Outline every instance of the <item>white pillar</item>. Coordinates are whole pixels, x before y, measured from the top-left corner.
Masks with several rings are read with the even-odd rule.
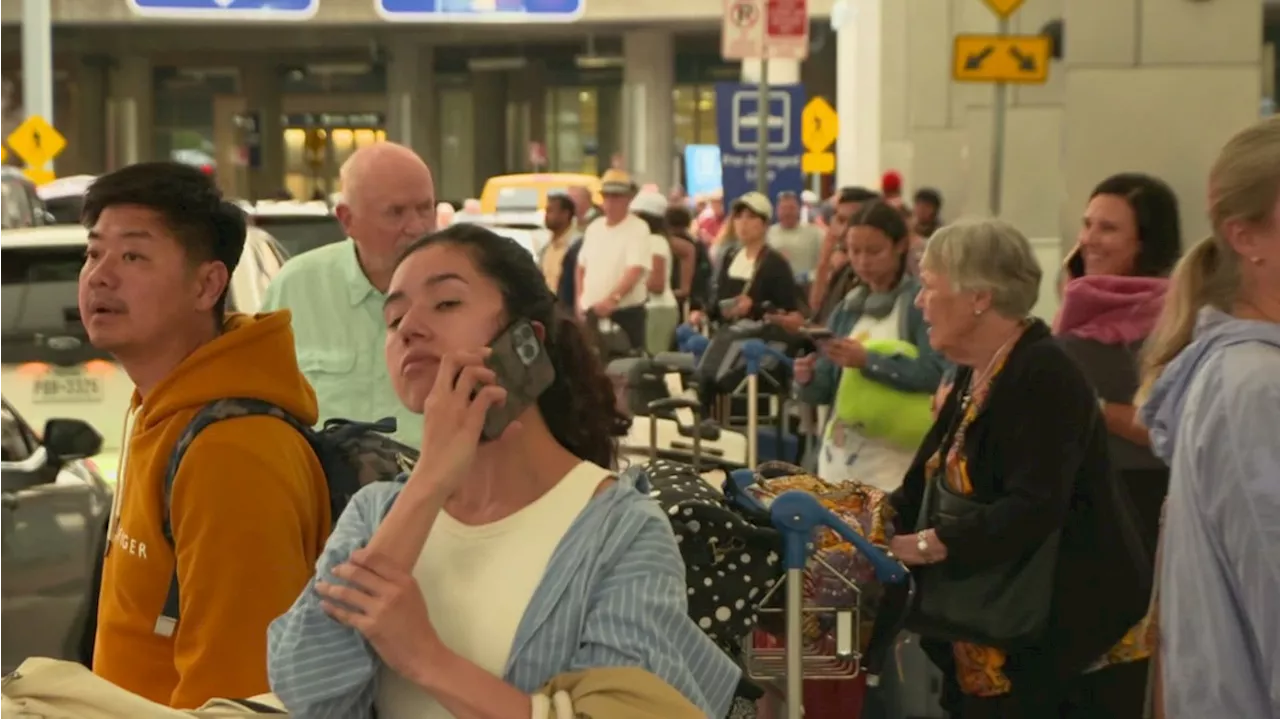
[[[106,169],[117,169],[125,165],[150,160],[153,154],[154,82],[151,63],[148,58],[139,56],[125,56],[116,58],[110,73],[110,97],[108,103],[108,135],[110,143]]]
[[[434,48],[406,37],[391,44],[387,69],[387,139],[412,148],[431,166],[438,156],[435,125],[437,109],[434,64]]]
[[[1074,236],[1073,228],[1092,188],[1108,175],[1128,171],[1151,173],[1168,182],[1181,201],[1183,237],[1192,242],[1210,231],[1203,209],[1209,168],[1224,142],[1237,131],[1259,120],[1262,15],[1256,3],[1206,2],[1168,2],[1161,0],[1071,0],[1065,3],[1065,91],[1061,164],[1067,193],[1060,213],[1064,250]]]
[[[839,137],[836,150],[836,177],[838,186],[861,185],[873,189],[879,187],[881,168],[881,62],[882,0],[846,0],[844,14],[837,32],[837,87],[836,108],[839,119]]]
[[[655,29],[627,31],[623,39],[624,70],[622,123],[623,151],[627,167],[638,183],[654,182],[665,190],[679,180],[674,175],[674,39],[671,31]]]
[[[24,0],[22,6],[23,13],[21,27],[23,75],[23,111],[26,116],[38,116],[51,125],[55,123],[54,110],[54,74],[52,58],[52,10],[48,0]],[[49,162],[46,166],[48,170],[53,170],[53,163]]]
[[[770,60],[767,67],[768,80],[771,85],[784,85],[799,84],[801,80],[801,63],[793,60]],[[749,60],[741,62],[742,83],[759,83],[761,62],[757,60]]]

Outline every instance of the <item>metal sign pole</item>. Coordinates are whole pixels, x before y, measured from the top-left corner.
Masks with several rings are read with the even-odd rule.
[[[34,116],[43,118],[48,123],[54,123],[54,108],[52,52],[52,10],[50,0],[23,0],[21,29],[23,76],[23,114],[28,117]],[[52,170],[52,160],[47,167]],[[38,137],[35,143],[40,144]]]
[[[768,76],[768,60],[763,57],[760,61],[759,90],[759,102],[757,132],[758,145],[757,152],[757,190],[765,196],[769,196],[768,165],[770,124],[771,112],[769,100],[770,88]]]
[[[992,142],[989,209],[993,218],[999,217],[1002,203],[1003,167],[1005,147],[1007,101],[1007,82],[996,82],[995,89],[992,122]],[[1000,16],[998,23],[997,35],[1006,36],[1009,31],[1009,21],[1007,16]]]

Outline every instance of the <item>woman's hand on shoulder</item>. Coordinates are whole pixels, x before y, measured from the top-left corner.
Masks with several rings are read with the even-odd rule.
[[[448,498],[470,470],[480,440],[488,410],[505,402],[507,393],[497,382],[496,373],[484,364],[491,352],[488,347],[472,351],[447,353],[442,357],[434,384],[423,405],[423,432],[421,448],[422,461],[418,462],[409,480],[407,490],[421,485]],[[512,423],[503,434],[519,431],[519,423]]]

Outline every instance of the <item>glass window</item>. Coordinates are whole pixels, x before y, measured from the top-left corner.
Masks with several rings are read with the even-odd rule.
[[[678,86],[673,91],[674,127],[674,138],[677,151],[682,151],[684,146],[698,143],[697,130],[697,89],[692,86]]]
[[[19,228],[32,226],[34,222],[33,210],[29,201],[29,197],[21,180],[6,177],[1,185],[3,193],[2,203],[3,229]]]
[[[546,123],[549,142],[547,147],[549,171],[575,173],[596,174],[598,165],[597,156],[599,144],[599,96],[595,87],[561,87],[548,90],[546,104]]]
[[[84,245],[27,248],[5,248],[0,254],[0,273],[3,315],[3,346],[6,362],[49,361],[68,359],[62,350],[72,350],[79,361],[94,357],[106,359],[107,355],[92,348],[88,341],[78,309],[78,278],[84,259]],[[70,338],[73,342],[51,343],[50,338]]]
[[[699,144],[718,144],[718,134],[716,116],[715,87],[701,86],[698,91],[697,111],[698,125],[697,135]]]

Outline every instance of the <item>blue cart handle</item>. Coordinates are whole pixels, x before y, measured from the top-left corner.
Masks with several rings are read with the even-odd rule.
[[[744,509],[758,512],[762,514],[769,514],[768,509],[749,493],[748,489],[756,480],[756,475],[752,469],[739,469],[730,472],[726,481],[733,484],[735,491],[731,493],[733,500]]]
[[[772,503],[770,512],[773,525],[782,532],[784,544],[784,568],[789,569],[802,569],[807,564],[809,543],[815,527],[824,526],[836,532],[840,537],[849,542],[870,561],[874,569],[877,580],[885,584],[898,584],[906,581],[909,575],[905,566],[876,546],[821,504],[817,498],[811,494],[800,490],[790,490],[779,495]]]
[[[683,340],[678,343],[681,351],[691,354],[696,358],[700,359],[705,352],[710,343],[709,339],[700,334],[693,334],[688,336]]]
[[[772,357],[788,368],[793,365],[793,360],[784,353],[767,345],[764,341],[757,339],[746,340],[742,345],[741,351],[746,363],[746,370],[749,375],[755,375],[759,373],[761,361],[766,357]]]

